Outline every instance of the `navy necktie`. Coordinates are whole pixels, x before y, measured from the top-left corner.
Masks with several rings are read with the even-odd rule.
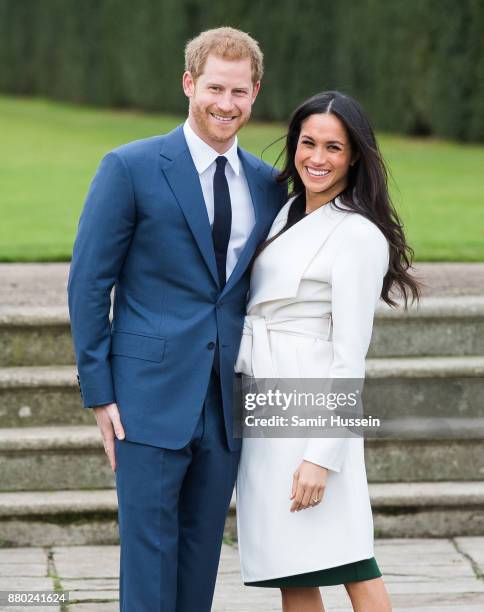
[[[230,195],[228,184],[225,173],[225,167],[227,162],[227,158],[223,156],[216,157],[216,169],[213,181],[214,205],[214,218],[212,230],[212,234],[217,267],[221,289],[225,286],[226,280],[226,266],[227,252],[231,231],[232,215]]]

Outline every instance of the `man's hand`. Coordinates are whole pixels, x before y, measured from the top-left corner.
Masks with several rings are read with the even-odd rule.
[[[123,427],[121,423],[119,411],[116,402],[93,408],[98,427],[101,431],[105,452],[109,460],[113,472],[116,468],[115,453],[115,447],[114,440],[115,436],[120,440],[124,439],[125,435]]]
[[[316,505],[320,503],[325,489],[328,470],[325,468],[307,461],[303,461],[293,475],[293,479],[292,490],[290,498],[293,502],[290,509],[291,512],[299,511]]]

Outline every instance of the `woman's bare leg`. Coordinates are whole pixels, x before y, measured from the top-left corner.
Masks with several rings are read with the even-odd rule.
[[[364,581],[346,583],[345,587],[351,600],[354,612],[392,612],[392,607],[391,602],[382,577]]]
[[[288,587],[288,588],[281,588],[282,602],[282,608],[283,612],[325,612],[319,588]]]

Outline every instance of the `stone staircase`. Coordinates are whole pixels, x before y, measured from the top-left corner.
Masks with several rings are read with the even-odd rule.
[[[365,401],[366,412],[399,419],[399,439],[368,439],[365,444],[376,535],[388,537],[484,535],[484,297],[475,296],[425,298],[419,309],[412,308],[408,313],[391,311],[382,305],[378,311],[367,366]],[[108,465],[92,413],[81,408],[66,310],[61,306],[2,307],[0,317],[0,545],[11,546],[113,543],[117,541],[116,504],[113,475]],[[234,504],[227,523],[227,534],[234,535]]]

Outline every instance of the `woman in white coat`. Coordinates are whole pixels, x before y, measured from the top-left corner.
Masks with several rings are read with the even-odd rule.
[[[325,378],[363,379],[375,308],[379,298],[395,307],[389,291],[395,285],[404,297],[418,298],[419,286],[409,273],[412,252],[406,243],[400,220],[392,205],[387,188],[386,171],[370,123],[358,102],[338,92],[324,92],[303,103],[294,113],[288,129],[285,164],[279,179],[292,185],[292,196],[280,211],[264,244],[260,247],[252,269],[250,295],[236,371],[256,379]],[[365,469],[363,438],[244,438],[237,484],[238,537],[243,578],[246,585],[281,588],[283,612],[325,612],[318,586],[344,584],[356,612],[387,612],[392,609],[373,551],[373,524]]]

